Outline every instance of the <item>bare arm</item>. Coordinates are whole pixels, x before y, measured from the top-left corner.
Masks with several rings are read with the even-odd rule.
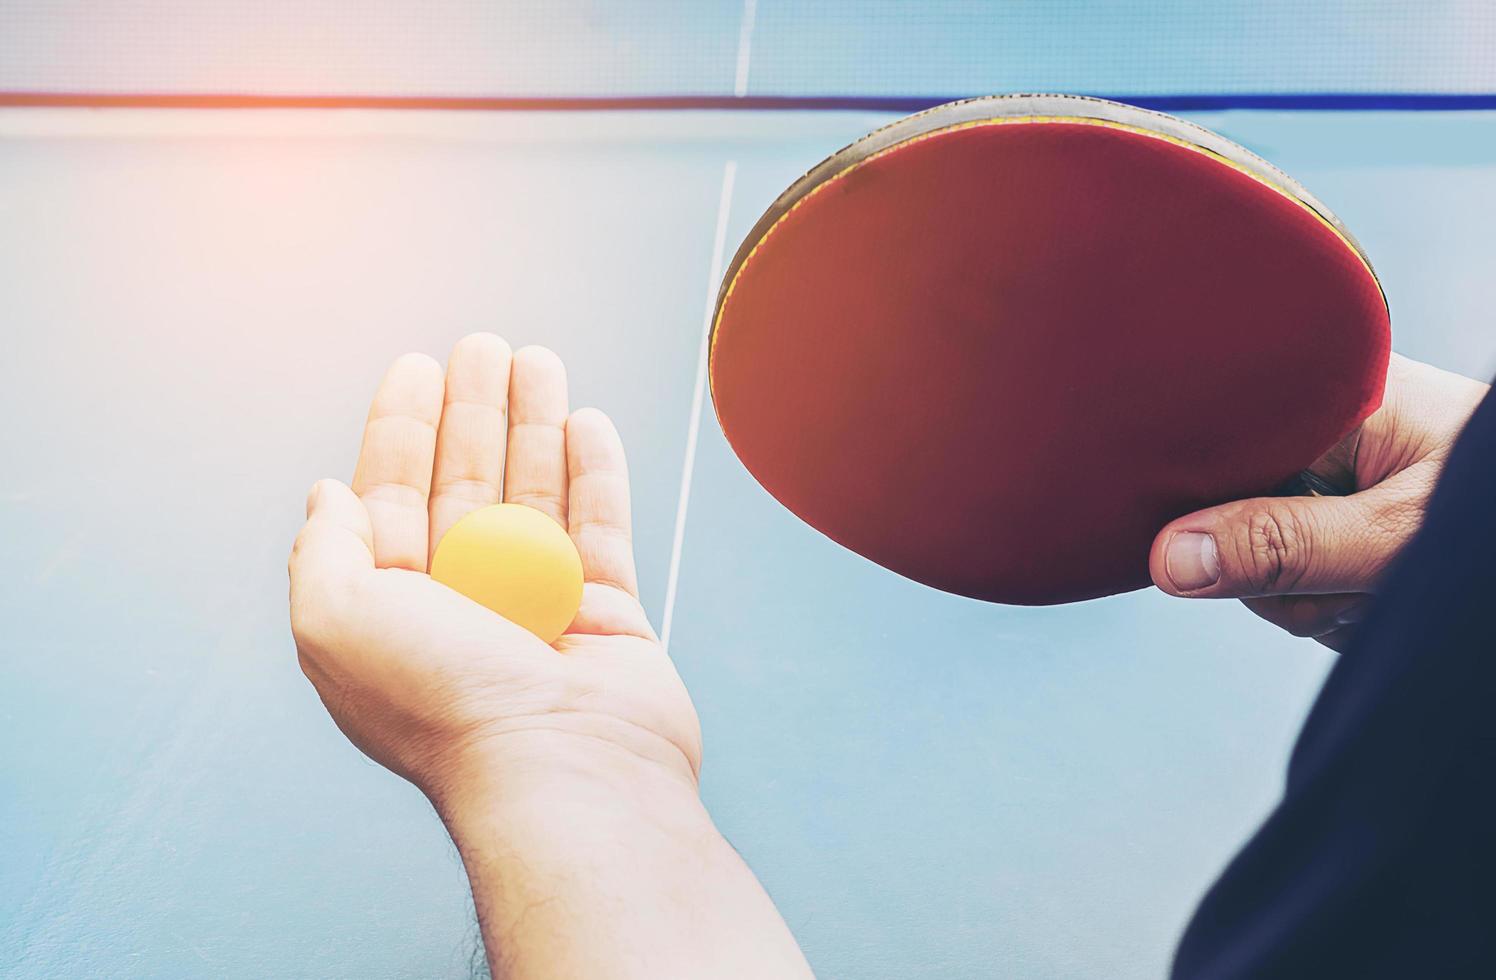
[[[713,825],[699,798],[700,732],[692,702],[639,604],[630,533],[628,479],[621,441],[607,417],[591,409],[569,413],[564,368],[554,354],[534,347],[514,353],[497,336],[476,334],[458,343],[445,372],[432,359],[410,354],[394,362],[374,398],[352,487],[328,479],[316,484],[290,562],[292,624],[301,665],[341,730],[371,758],[414,783],[430,798],[459,847],[470,878],[493,974],[502,980],[585,978],[790,978],[811,976],[796,943],[758,881]],[[468,511],[499,500],[535,507],[567,529],[581,557],[585,581],[581,609],[567,632],[552,645],[428,577],[429,556],[440,536]]]
[[[469,874],[492,972],[498,978],[781,978],[812,976],[795,941],[749,868],[716,829],[692,784],[648,762],[621,752],[549,765],[504,787],[473,787],[441,808]]]

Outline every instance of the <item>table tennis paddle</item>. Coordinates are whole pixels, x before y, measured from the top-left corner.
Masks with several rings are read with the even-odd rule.
[[[791,186],[756,223],[726,272],[712,323],[708,374],[715,411],[728,441],[753,476],[792,512],[840,544],[906,577],[949,592],[1002,603],[1045,604],[1093,598],[1147,585],[1149,544],[1167,521],[1207,505],[1275,491],[1360,423],[1380,403],[1390,348],[1388,309],[1378,281],[1359,245],[1328,210],[1292,179],[1240,146],[1182,119],[1103,100],[1070,96],[1005,96],[955,102],[894,122],[832,155]]]

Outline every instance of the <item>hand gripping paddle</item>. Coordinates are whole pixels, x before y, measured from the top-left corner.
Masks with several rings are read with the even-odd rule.
[[[1380,404],[1390,347],[1388,311],[1377,278],[1357,243],[1328,210],[1294,181],[1245,149],[1184,120],[1107,101],[1069,96],[1012,96],[959,101],[894,122],[831,156],[790,187],[759,220],[727,269],[711,329],[709,375],[716,415],[733,450],[773,497],[833,540],[902,575],[946,591],[992,601],[1041,605],[1103,596],[1147,585],[1150,542],[1167,521],[1204,506],[1274,491],[1361,422]]]

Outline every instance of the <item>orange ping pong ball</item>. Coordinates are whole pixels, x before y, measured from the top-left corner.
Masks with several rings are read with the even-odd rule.
[[[431,563],[431,577],[528,630],[547,643],[555,641],[572,622],[580,606],[584,572],[573,541],[554,519],[534,508],[516,504],[500,503],[475,510],[458,521],[439,542]]]

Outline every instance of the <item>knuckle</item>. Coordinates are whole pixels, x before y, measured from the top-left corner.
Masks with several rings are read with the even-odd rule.
[[[303,527],[293,540],[287,560],[287,571],[288,577],[293,584],[297,581],[301,567],[301,563],[308,546],[309,531],[307,527]]]
[[[566,500],[558,491],[543,489],[517,491],[509,495],[507,502],[521,504],[550,514],[564,513]]]
[[[1242,572],[1248,586],[1259,594],[1274,594],[1292,590],[1304,574],[1307,566],[1310,535],[1304,519],[1289,507],[1269,506],[1252,514],[1247,521],[1239,555]]]
[[[501,495],[499,489],[487,479],[470,477],[445,477],[436,481],[431,492],[432,498],[445,497],[479,506],[485,506],[498,502]]]
[[[299,655],[304,657],[310,649],[318,648],[327,631],[326,616],[320,610],[316,597],[307,595],[304,590],[293,590],[290,615],[292,633],[296,643]]]
[[[346,633],[345,625],[350,605],[350,585],[318,579],[303,579],[293,579],[290,600],[290,617],[292,633],[300,656],[320,655],[338,646],[340,638]]]

